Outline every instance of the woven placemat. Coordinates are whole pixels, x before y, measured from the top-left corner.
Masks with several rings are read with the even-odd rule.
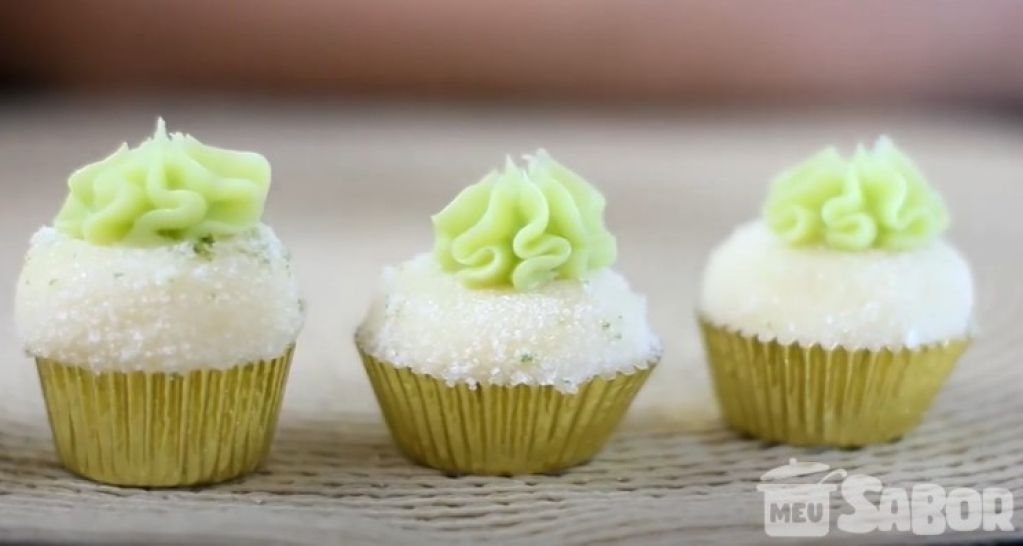
[[[8,312],[0,318],[0,537],[93,543],[284,544],[368,543],[379,544],[675,544],[771,542],[764,529],[764,495],[756,489],[762,474],[795,458],[876,477],[889,486],[999,487],[1023,494],[1023,443],[1016,423],[1023,410],[1023,340],[1019,202],[1023,202],[1023,130],[1013,122],[979,118],[880,113],[797,117],[786,114],[623,114],[595,116],[572,113],[350,106],[121,106],[43,103],[6,108],[0,121],[0,287],[0,308],[9,310],[14,283],[29,234],[53,215],[63,195],[62,183],[70,169],[111,151],[120,139],[140,140],[159,111],[172,129],[185,130],[213,144],[264,151],[274,164],[274,187],[267,218],[291,247],[310,302],[310,317],[299,346],[274,449],[263,471],[235,482],[196,490],[149,491],[100,486],[71,476],[56,463],[34,367],[19,350]],[[350,340],[382,265],[402,260],[430,246],[428,215],[510,152],[530,152],[541,145],[598,184],[610,198],[609,221],[622,246],[618,269],[650,297],[651,320],[665,343],[665,358],[610,445],[592,463],[558,476],[503,478],[450,478],[406,462],[389,439]],[[706,252],[736,223],[755,214],[768,176],[830,141],[849,146],[882,130],[891,132],[946,194],[955,216],[952,237],[976,267],[982,336],[959,365],[922,426],[899,442],[856,450],[798,449],[744,439],[724,428],[710,391],[691,307]],[[856,537],[833,529],[825,539],[855,543],[914,540],[913,534],[873,533]],[[848,508],[839,496],[831,496],[832,518]],[[952,541],[965,537],[948,532],[931,540]]]

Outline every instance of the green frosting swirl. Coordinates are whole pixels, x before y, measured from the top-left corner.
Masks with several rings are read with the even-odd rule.
[[[553,160],[542,150],[529,159],[526,168],[519,168],[509,159],[503,172],[493,171],[480,182],[463,190],[449,205],[433,217],[435,236],[434,256],[444,270],[454,273],[464,285],[473,288],[512,287],[519,290],[534,289],[556,279],[581,280],[589,272],[609,266],[615,261],[617,252],[616,240],[605,228],[603,218],[606,202],[600,193],[579,176]]]
[[[898,150],[889,138],[882,136],[870,150],[860,146],[849,160],[845,159],[833,148],[828,148],[781,175],[774,181],[763,211],[765,223],[787,243],[798,246],[820,244],[842,251],[862,251],[870,249],[901,251],[917,248],[939,237],[949,224],[949,217],[941,196],[931,188],[913,162]]]
[[[54,223],[59,232],[99,245],[123,244],[134,246],[148,246],[236,234],[254,228],[261,218],[270,183],[270,166],[266,159],[257,153],[226,150],[205,145],[191,136],[166,132],[164,121],[160,118],[154,135],[133,149],[124,144],[109,157],[79,169],[70,176],[68,184],[70,192]]]

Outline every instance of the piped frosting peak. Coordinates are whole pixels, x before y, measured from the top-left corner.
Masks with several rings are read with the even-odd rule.
[[[509,158],[504,170],[491,172],[479,182],[465,189],[448,205],[433,218],[435,237],[434,256],[443,269],[454,274],[465,285],[472,288],[490,288],[509,287],[520,290],[531,290],[558,279],[580,280],[590,272],[610,266],[615,261],[617,252],[616,239],[605,228],[603,218],[606,202],[601,193],[579,176],[551,158],[542,150],[526,158],[526,167],[519,167]]]
[[[213,237],[233,235],[253,229],[259,224],[270,185],[271,173],[270,165],[262,155],[253,152],[235,151],[207,146],[191,136],[179,133],[168,133],[162,118],[157,123],[155,134],[134,149],[124,144],[109,157],[77,170],[68,178],[69,194],[54,223],[55,228],[66,235],[100,245],[152,246]]]
[[[850,159],[842,157],[836,149],[828,148],[780,175],[773,183],[763,210],[764,221],[777,236],[793,246],[823,245],[840,251],[862,251],[872,249],[904,251],[920,247],[939,237],[949,225],[949,216],[941,196],[931,187],[913,162],[899,150],[889,138],[881,136],[870,150],[860,145]]]

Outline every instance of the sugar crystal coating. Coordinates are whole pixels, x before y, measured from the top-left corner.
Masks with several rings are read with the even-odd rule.
[[[383,285],[374,298],[366,318],[358,330],[357,340],[362,350],[390,364],[443,379],[450,384],[461,383],[495,385],[551,385],[565,392],[574,392],[580,384],[595,377],[609,377],[647,367],[660,357],[660,343],[647,324],[646,298],[633,292],[623,277],[608,269],[592,272],[581,281],[555,281],[529,292],[510,289],[474,289],[464,286],[454,275],[444,272],[431,255],[424,254],[384,272]]]
[[[740,226],[730,238],[714,250],[704,271],[699,310],[709,322],[764,339],[805,345],[840,346],[854,349],[911,348],[970,335],[973,325],[973,285],[969,265],[953,247],[939,239],[915,250],[897,252],[875,249],[852,253],[832,250],[825,247],[791,247],[759,221]]]
[[[103,371],[183,371],[200,368],[225,368],[248,362],[279,357],[295,341],[304,323],[304,308],[286,250],[269,226],[261,225],[249,232],[216,240],[204,239],[157,247],[101,246],[66,236],[49,227],[41,228],[32,238],[16,291],[15,317],[19,335],[28,354]]]

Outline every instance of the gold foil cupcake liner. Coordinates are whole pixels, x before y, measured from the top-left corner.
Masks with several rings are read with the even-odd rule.
[[[793,445],[855,447],[894,440],[909,432],[920,423],[942,385],[969,344],[966,338],[909,350],[850,350],[839,347],[833,349],[760,340],[754,336],[745,336],[700,319],[714,388],[726,422],[734,429],[761,439]]]
[[[628,374],[619,374],[612,379],[596,378],[585,383],[573,394],[564,393],[550,386],[449,385],[443,380],[378,360],[360,351],[365,367],[387,425],[401,451],[413,461],[451,474],[512,475],[551,473],[587,462],[604,447],[655,365]]]
[[[254,471],[264,461],[272,443],[294,347],[290,347],[277,359],[246,364],[222,370],[204,369],[181,373],[125,372],[101,372],[40,358],[37,365],[58,457],[69,470],[88,479],[114,485],[144,487],[176,487],[223,482]]]

